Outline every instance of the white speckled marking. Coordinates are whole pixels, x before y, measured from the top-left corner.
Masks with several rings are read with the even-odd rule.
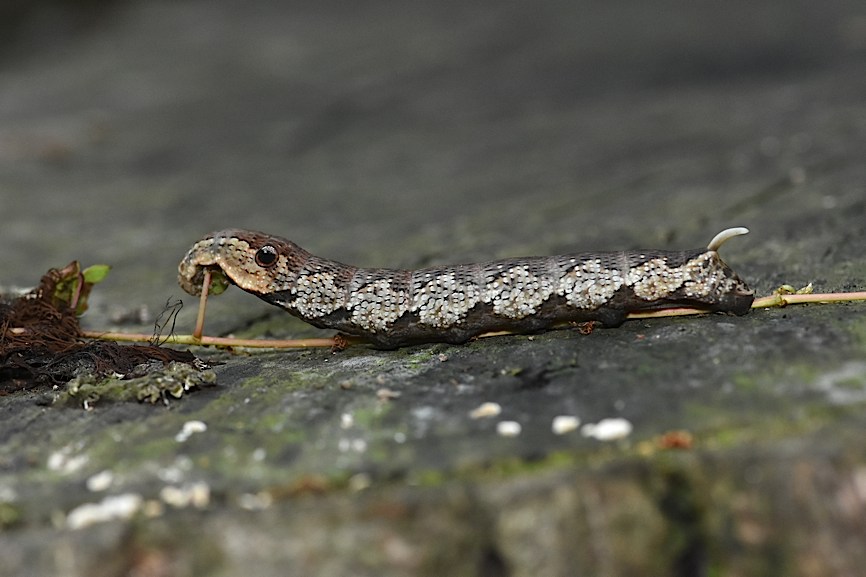
[[[390,281],[381,279],[369,283],[350,294],[347,307],[351,312],[352,322],[360,327],[373,333],[386,330],[389,325],[401,317],[409,308],[409,299],[405,292],[392,290]]]
[[[531,274],[527,266],[519,265],[507,269],[502,274],[486,285],[481,297],[482,301],[493,305],[493,313],[515,319],[524,318],[535,313],[540,305],[554,292],[553,285],[550,279],[536,276]]]
[[[344,306],[345,291],[336,284],[336,276],[330,272],[319,272],[312,274],[301,274],[290,292],[297,297],[291,302],[291,306],[302,316],[313,318],[324,316]]]
[[[603,268],[599,259],[592,259],[577,265],[570,271],[560,278],[557,288],[557,294],[565,297],[568,304],[583,309],[594,309],[606,303],[623,284],[624,280],[619,270]]]
[[[697,298],[704,297],[720,289],[723,283],[728,283],[728,288],[733,287],[728,279],[722,278],[711,266],[711,262],[714,253],[705,253],[683,265],[682,269],[685,280],[684,285],[685,292],[688,296]]]
[[[704,297],[722,289],[728,290],[733,288],[736,283],[730,279],[724,277],[712,263],[716,253],[706,252],[690,260],[679,267],[670,267],[664,258],[652,259],[630,270],[626,278],[626,284],[631,287],[635,295],[645,300],[650,301],[666,298],[682,287],[688,297],[697,298]]]
[[[461,285],[457,282],[455,273],[446,273],[435,276],[430,276],[428,281],[413,295],[410,311],[418,313],[420,323],[436,327],[446,327],[458,325],[464,320],[466,315],[480,300],[480,292],[477,286],[471,283]]]
[[[655,258],[629,270],[626,280],[627,285],[631,287],[635,295],[647,301],[660,299],[666,297],[681,286],[684,280],[680,268],[668,268],[666,258]]]

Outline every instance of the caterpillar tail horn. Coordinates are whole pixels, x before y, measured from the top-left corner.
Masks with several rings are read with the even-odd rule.
[[[713,237],[713,238],[707,246],[708,251],[717,252],[721,245],[731,238],[749,233],[748,229],[744,227],[736,227],[723,230]]]

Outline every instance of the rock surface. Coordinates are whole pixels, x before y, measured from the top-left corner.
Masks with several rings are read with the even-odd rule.
[[[177,329],[192,327],[194,303],[175,286],[175,266],[189,246],[207,231],[229,227],[255,228],[288,237],[315,253],[358,265],[408,267],[577,250],[698,247],[726,226],[747,225],[753,233],[723,247],[726,261],[762,295],[783,283],[829,292],[866,288],[866,10],[859,1],[730,3],[458,2],[250,3],[229,2],[36,4],[5,19],[0,96],[0,285],[31,286],[47,268],[74,260],[115,266],[92,296],[86,327],[147,332],[168,298],[185,298]],[[337,354],[324,350],[202,354],[217,364],[217,384],[162,405],[102,401],[88,412],[40,388],[0,398],[0,575],[465,575],[489,577],[600,575],[856,575],[866,563],[866,415],[866,304],[846,304],[755,311],[742,319],[720,316],[630,322],[618,329],[482,339],[461,347],[431,345],[384,352],[357,345]],[[319,332],[236,289],[211,302],[208,333],[284,337],[320,336]],[[626,426],[614,440],[591,439],[580,426],[608,419]],[[477,419],[469,414],[487,401],[499,404],[500,413]],[[578,429],[552,431],[557,416],[578,417]]]

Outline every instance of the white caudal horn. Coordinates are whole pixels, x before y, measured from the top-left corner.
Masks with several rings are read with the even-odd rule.
[[[726,229],[718,233],[710,242],[707,247],[708,250],[714,252],[718,251],[719,247],[732,237],[748,234],[749,230],[744,227],[735,227]]]

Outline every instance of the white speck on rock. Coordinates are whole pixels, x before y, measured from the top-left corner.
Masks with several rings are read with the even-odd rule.
[[[557,435],[561,435],[575,430],[579,427],[580,421],[577,417],[569,415],[561,415],[555,417],[552,422],[552,432]]]
[[[66,519],[66,526],[71,529],[80,529],[98,523],[119,519],[127,519],[134,515],[141,507],[143,502],[141,495],[130,493],[105,497],[100,503],[85,503],[70,511]]]
[[[436,414],[436,409],[430,406],[424,406],[412,409],[412,413],[413,417],[419,420],[424,421],[432,419]]]
[[[192,420],[184,423],[180,432],[175,437],[176,442],[184,442],[189,439],[189,437],[196,433],[201,433],[207,431],[207,424],[198,420]]]
[[[112,471],[108,470],[104,470],[90,477],[86,481],[87,489],[93,492],[100,492],[109,488],[114,478]]]
[[[497,432],[500,436],[507,437],[516,437],[522,432],[522,428],[519,422],[513,421],[500,421],[497,425]]]
[[[14,488],[6,485],[0,485],[0,503],[10,503],[16,501],[18,497],[17,493]]]
[[[581,432],[585,437],[590,437],[602,441],[612,441],[622,439],[626,437],[632,432],[633,428],[632,424],[624,418],[606,418],[595,424],[587,424],[582,427]]]
[[[191,506],[201,509],[207,506],[210,500],[210,488],[205,482],[197,482],[184,485],[180,487],[174,486],[165,486],[160,492],[160,499],[167,504],[177,508],[183,508]]]
[[[55,452],[48,457],[47,464],[48,469],[54,471],[66,474],[75,472],[82,468],[89,460],[88,456],[82,454],[76,455],[72,455],[73,447],[68,445]]]
[[[345,429],[351,428],[354,424],[354,419],[352,413],[342,413],[340,419],[340,428]]]
[[[477,419],[487,418],[497,416],[502,412],[502,408],[500,404],[493,402],[484,402],[469,413],[470,418]]]
[[[179,483],[192,468],[193,466],[192,460],[187,455],[178,455],[172,464],[162,468],[157,471],[158,478],[164,482],[169,483]]]
[[[341,438],[338,442],[338,449],[342,452],[352,452],[361,453],[365,452],[367,448],[367,444],[366,440],[358,438],[353,439],[345,438]]]
[[[401,393],[388,388],[379,388],[376,393],[378,400],[383,401],[387,401],[396,399],[400,397]]]

